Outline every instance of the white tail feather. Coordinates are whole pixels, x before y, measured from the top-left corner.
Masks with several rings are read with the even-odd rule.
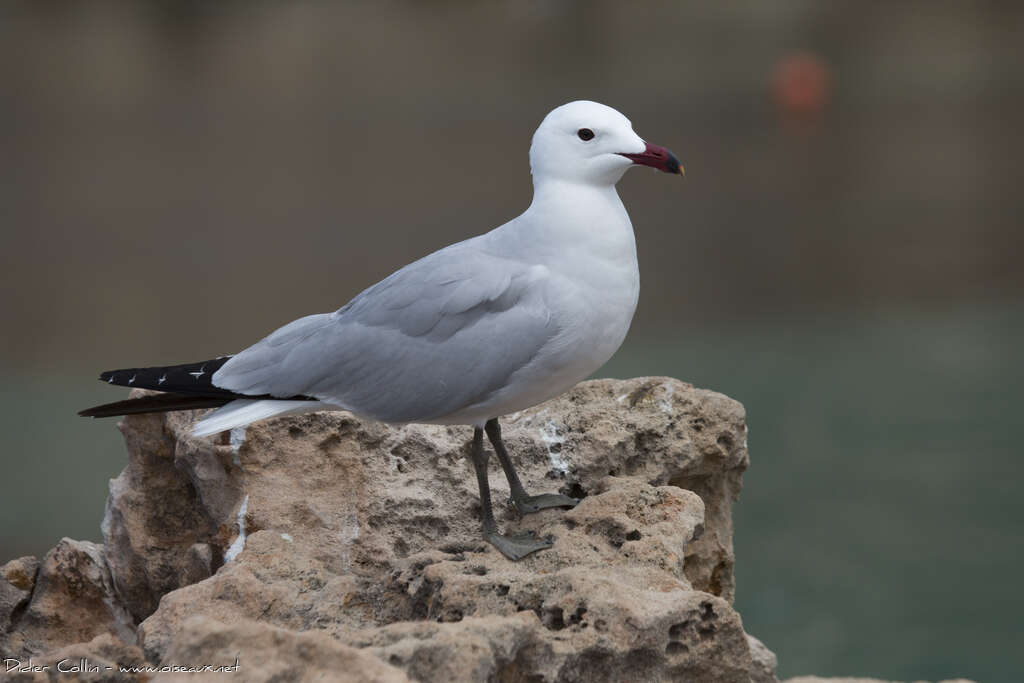
[[[217,409],[193,425],[193,436],[200,437],[225,431],[271,417],[302,413],[325,409],[335,409],[335,407],[320,401],[307,401],[260,399],[237,399]]]

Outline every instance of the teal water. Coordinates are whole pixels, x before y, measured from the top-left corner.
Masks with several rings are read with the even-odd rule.
[[[1024,680],[1021,573],[1024,502],[1019,490],[1022,451],[1018,430],[1024,405],[1024,371],[1017,358],[1024,344],[1024,308],[990,309],[791,320],[703,332],[681,331],[675,339],[636,340],[601,373],[613,376],[665,373],[726,393],[746,404],[751,464],[735,514],[737,605],[748,631],[761,638],[780,658],[780,675],[868,675],[899,680],[936,680],[961,676],[988,682]]]
[[[737,604],[747,629],[779,655],[780,674],[865,675],[901,680],[965,677],[996,683],[1021,681],[1024,596],[1019,579],[1024,553],[1020,530],[1024,507],[1017,480],[1022,470],[1017,430],[1024,405],[1024,369],[1015,361],[1024,341],[1024,306],[944,311],[760,320],[708,329],[685,329],[657,337],[634,335],[599,376],[669,375],[728,394],[747,406],[751,464],[736,508]],[[62,536],[98,540],[107,483],[124,466],[124,449],[113,422],[77,419],[76,409],[109,398],[90,373],[61,377],[9,371],[0,390],[3,488],[0,498],[0,559],[44,552]]]

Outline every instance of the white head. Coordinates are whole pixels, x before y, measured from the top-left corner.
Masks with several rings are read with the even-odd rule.
[[[635,133],[629,120],[619,112],[607,106],[592,101],[574,101],[556,108],[546,116],[534,134],[530,150],[531,171],[536,183],[549,178],[599,185],[614,185],[632,165],[639,164],[651,166],[668,173],[682,174],[682,168],[676,158],[666,149],[648,144]]]

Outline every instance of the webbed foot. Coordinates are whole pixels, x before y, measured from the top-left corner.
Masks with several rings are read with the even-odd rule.
[[[579,499],[568,497],[561,494],[547,493],[517,498],[513,498],[513,503],[520,514],[528,514],[537,512],[543,509],[558,507],[565,507],[570,508],[574,507],[579,503]]]
[[[507,558],[513,561],[519,560],[534,552],[552,547],[552,542],[538,537],[534,534],[530,533],[506,536],[496,532],[484,532],[484,538],[495,547]]]

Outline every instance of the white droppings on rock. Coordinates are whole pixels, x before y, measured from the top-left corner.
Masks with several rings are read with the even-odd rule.
[[[553,469],[563,474],[569,473],[569,463],[561,453],[561,446],[565,441],[564,437],[558,433],[558,426],[554,420],[550,420],[539,429],[540,437],[547,449],[549,459]]]
[[[622,403],[629,397],[628,393],[624,394],[622,394],[616,397],[616,402],[621,404]]]
[[[543,409],[535,412],[527,411],[519,411],[503,417],[503,421],[507,423],[518,423],[521,419],[524,425],[531,425],[537,420],[543,417],[547,414],[547,409]]]
[[[358,520],[355,516],[352,516],[346,520],[346,524],[339,533],[343,542],[349,544],[358,538],[360,530]]]
[[[338,534],[341,544],[341,550],[340,557],[342,565],[347,569],[350,567],[351,563],[350,559],[352,546],[355,540],[359,538],[360,530],[358,519],[354,514],[347,516],[343,525]]]
[[[281,533],[280,536],[283,540],[285,540],[289,542],[293,542],[293,538],[290,534],[286,533]]]
[[[228,548],[224,555],[224,559],[225,563],[233,561],[244,548],[246,539],[246,528],[245,517],[247,510],[249,497],[247,493],[240,507],[237,516],[238,535]]]
[[[658,407],[664,412],[671,416],[674,410],[673,403],[673,397],[675,388],[673,382],[665,382],[660,386],[663,392],[663,396],[657,403]]]
[[[744,440],[743,445],[744,449],[748,449],[749,430],[749,426],[744,422]]]
[[[229,444],[233,453],[233,463],[236,465],[240,465],[240,461],[239,452],[242,445],[244,444],[246,437],[247,426],[242,426],[231,429],[229,433]]]

